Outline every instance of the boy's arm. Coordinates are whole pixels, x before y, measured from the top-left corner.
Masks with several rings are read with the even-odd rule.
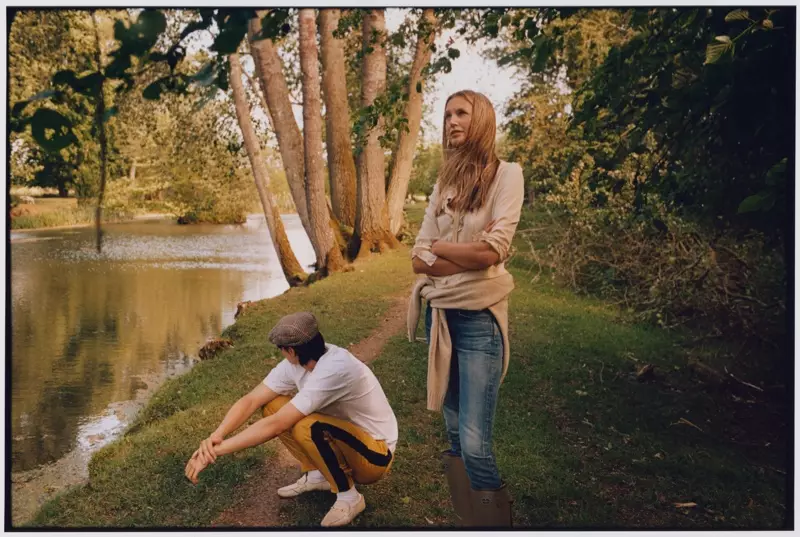
[[[212,462],[216,459],[214,446],[221,444],[225,437],[243,424],[256,410],[272,401],[279,395],[261,382],[251,392],[241,398],[231,407],[222,421],[216,429],[208,438],[203,440],[198,451],[202,460],[208,463]]]
[[[218,445],[214,446],[214,450],[217,456],[237,452],[247,448],[261,444],[268,441],[294,426],[299,421],[305,417],[290,401],[276,413],[261,419],[238,434],[225,440]]]
[[[187,462],[185,469],[185,475],[193,484],[197,484],[199,474],[218,456],[236,452],[269,441],[291,427],[305,417],[290,401],[280,409],[277,413],[261,419],[238,434],[215,445],[207,445],[214,454],[212,458],[202,454],[199,448]]]

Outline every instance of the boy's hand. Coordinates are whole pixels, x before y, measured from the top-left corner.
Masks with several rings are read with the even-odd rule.
[[[217,456],[215,452],[214,447],[222,443],[223,437],[218,433],[214,432],[206,439],[202,441],[198,450],[202,461],[207,465],[215,462]]]
[[[207,463],[202,462],[198,449],[194,453],[187,463],[185,469],[185,475],[195,486],[198,482],[199,473],[207,467]]]

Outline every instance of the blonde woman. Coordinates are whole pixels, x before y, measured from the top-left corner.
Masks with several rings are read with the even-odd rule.
[[[524,184],[521,166],[499,160],[495,153],[496,119],[492,104],[484,95],[466,90],[451,95],[446,102],[443,130],[443,164],[427,208],[412,254],[413,272],[424,275],[414,287],[408,319],[409,336],[413,341],[420,312],[420,299],[426,299],[426,331],[429,348],[427,405],[430,410],[442,409],[450,447],[442,456],[458,524],[464,526],[511,526],[511,499],[498,471],[492,445],[492,434],[498,391],[509,363],[508,316],[508,296],[514,287],[512,275],[503,267],[519,220],[523,200]]]

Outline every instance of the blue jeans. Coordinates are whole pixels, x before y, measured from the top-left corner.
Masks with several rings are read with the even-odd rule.
[[[499,489],[502,485],[492,448],[492,433],[497,399],[503,364],[503,341],[498,324],[489,310],[474,311],[453,309],[445,311],[453,349],[448,387],[443,404],[443,414],[452,453],[462,456],[473,490]],[[431,306],[426,309],[426,334],[429,342],[432,318]]]

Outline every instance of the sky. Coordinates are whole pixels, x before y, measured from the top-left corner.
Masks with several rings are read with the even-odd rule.
[[[460,90],[469,89],[482,93],[494,104],[499,124],[503,123],[505,117],[503,113],[505,103],[511,97],[518,87],[513,78],[511,68],[498,67],[495,61],[482,58],[477,47],[468,45],[453,30],[443,32],[436,41],[437,48],[441,51],[450,37],[454,38],[454,45],[461,53],[460,57],[453,61],[453,70],[449,73],[441,73],[433,92],[427,94],[424,101],[431,106],[426,119],[433,125],[433,130],[426,131],[425,138],[430,141],[440,141],[445,102],[448,96]],[[393,32],[400,25],[407,10],[388,8],[386,12],[387,31]]]

